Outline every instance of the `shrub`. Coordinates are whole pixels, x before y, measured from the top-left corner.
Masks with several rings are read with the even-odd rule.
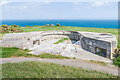
[[[20,25],[17,27],[22,27]]]
[[[2,25],[2,32],[4,33],[5,32],[6,33],[17,32],[21,32],[24,31],[20,29],[21,27],[22,26],[12,25],[10,26],[6,25]]]
[[[16,25],[10,25],[13,27],[19,27]]]
[[[59,22],[58,24],[57,22],[57,26],[60,26]]]
[[[2,32],[9,32],[9,26],[7,25],[2,25]]]
[[[34,27],[39,27],[39,25],[34,25]]]
[[[113,60],[113,64],[119,66],[120,68],[120,56],[118,57]]]
[[[28,26],[26,25],[27,28],[31,28],[31,26]]]
[[[16,27],[13,26],[11,30],[11,31],[15,32],[13,31],[16,31]]]
[[[120,48],[120,40],[118,38],[118,43],[117,47]]]

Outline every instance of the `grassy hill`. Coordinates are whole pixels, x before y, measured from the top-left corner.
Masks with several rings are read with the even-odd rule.
[[[108,74],[95,71],[89,70],[85,70],[81,68],[70,67],[68,66],[63,66],[51,63],[35,62],[23,62],[19,63],[12,63],[2,64],[2,72],[3,78],[115,78],[117,77],[109,74]]]
[[[12,63],[2,64],[2,68],[3,78],[111,78],[115,77],[115,76],[104,73],[99,72],[95,71],[83,70],[85,69],[70,67],[66,66],[62,66],[55,64],[46,63],[38,62],[23,62],[21,63]],[[20,28],[25,31],[22,32],[26,32],[41,31],[58,30],[76,31],[86,31],[91,32],[106,33],[110,33],[116,35],[117,40],[118,38],[118,30],[116,29],[111,29],[97,28],[93,28],[77,27],[69,27],[61,26],[57,27],[53,26],[55,27],[47,26],[49,27],[40,26],[38,27],[24,27]],[[49,58],[58,58],[63,59],[67,57],[59,56],[45,54],[40,56],[30,55],[32,54],[28,54],[27,55],[28,51],[21,50],[16,48],[12,49],[13,48],[3,48],[4,50],[2,53],[2,57],[21,57],[19,56],[26,57],[32,57]],[[120,41],[118,41],[119,43],[120,46]],[[6,34],[5,32],[4,34]]]

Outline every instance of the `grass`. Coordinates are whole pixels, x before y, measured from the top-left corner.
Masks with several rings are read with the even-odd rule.
[[[23,51],[30,52],[32,51],[28,49],[26,49]]]
[[[28,28],[26,27],[22,27],[22,30],[24,30],[24,32],[28,32],[37,31],[43,31],[56,30],[61,30],[74,31],[81,31],[94,32],[103,33],[107,33],[114,34],[116,37],[118,41],[118,48],[120,48],[120,40],[118,40],[118,29],[104,28],[96,28],[92,27],[94,28],[84,27],[71,27],[67,26],[69,27],[64,26],[56,27],[52,26],[54,27],[50,26],[46,27],[45,26],[41,26],[39,27],[34,27]]]
[[[105,33],[110,33],[116,35],[118,35],[118,29],[114,29],[104,28],[95,28],[81,27],[65,27],[61,26],[59,27],[33,27],[29,28],[25,27],[22,27],[22,30],[24,30],[24,32],[28,32],[37,31],[43,31],[56,30],[61,30],[74,31],[84,31],[93,32],[97,32],[102,33],[100,32]]]
[[[61,39],[58,41],[53,44],[58,44],[63,42],[67,40],[69,40],[69,38],[65,38]]]
[[[48,26],[50,27],[41,26],[39,27],[30,27],[32,28],[25,27],[21,27],[21,29],[25,31],[22,32],[28,32],[39,31],[43,31],[56,30],[61,30],[74,31],[83,31],[94,32],[105,33],[109,33],[113,34],[117,36],[118,34],[118,29],[104,28],[96,28],[82,27],[67,27],[63,26],[57,27]],[[5,34],[5,33],[4,32],[4,34]]]
[[[37,57],[44,58],[57,59],[71,59],[69,57],[65,57],[60,55],[55,55],[47,53],[43,53],[45,54],[38,55]]]
[[[0,40],[1,40],[3,36],[5,33],[0,33]]]
[[[115,35],[118,41],[118,29],[104,28],[96,28],[82,27],[73,27],[67,26],[69,27],[63,26],[58,26],[60,27],[54,26],[47,26],[49,27],[45,26],[41,26],[37,27],[35,26],[33,27],[29,27],[31,28],[25,27],[20,28],[25,31],[22,32],[28,32],[39,31],[43,31],[56,30],[61,30],[74,31],[83,31],[92,32],[105,33],[110,33]],[[120,39],[118,42],[118,48],[120,48]],[[5,34],[5,33],[4,32],[4,34]]]
[[[0,54],[0,57],[4,58],[15,57],[36,57],[43,58],[56,59],[71,59],[69,57],[65,57],[60,55],[55,55],[47,53],[45,53],[40,55],[28,54],[30,53],[27,53],[31,51],[27,49],[23,50],[18,48],[12,47],[13,48],[8,48],[2,47],[2,54]]]
[[[2,77],[5,78],[116,78],[118,77],[108,74],[99,72],[90,70],[85,70],[81,68],[77,68],[73,67],[59,65],[51,63],[37,62],[21,62],[19,63],[12,63],[2,64]]]
[[[95,61],[91,60],[89,61],[95,63],[105,66],[107,65],[107,63],[99,61]]]

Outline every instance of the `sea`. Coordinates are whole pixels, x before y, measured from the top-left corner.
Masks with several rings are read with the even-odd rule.
[[[1,26],[2,24],[13,25],[14,24],[22,26],[20,27],[25,27],[27,25],[28,26],[32,26],[37,25],[42,26],[48,24],[52,24],[56,25],[58,22],[61,26],[65,26],[78,27],[88,27],[103,28],[113,28],[118,29],[118,20],[2,20]]]

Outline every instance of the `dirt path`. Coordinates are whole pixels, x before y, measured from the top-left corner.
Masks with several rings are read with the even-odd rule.
[[[115,75],[118,75],[118,67],[112,66],[114,65],[109,65],[105,66],[98,64],[87,61],[82,60],[78,59],[48,59],[34,58],[25,58],[19,57],[21,58],[0,58],[0,63],[2,64],[9,63],[13,63],[22,62],[29,61],[44,62],[53,63],[62,65],[71,66],[78,67],[89,70],[95,70],[101,72],[107,73]]]

